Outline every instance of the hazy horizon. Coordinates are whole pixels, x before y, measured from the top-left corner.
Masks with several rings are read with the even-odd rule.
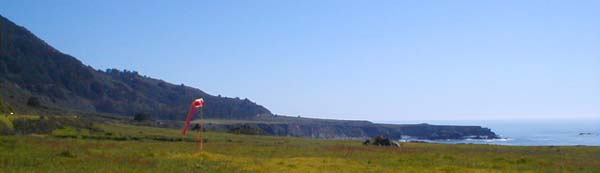
[[[151,77],[198,88],[212,95],[247,98],[278,114],[318,118],[368,120],[375,121],[418,120],[563,119],[600,119],[600,40],[599,1],[562,2],[532,1],[527,2],[513,1],[479,2],[475,1],[439,2],[353,1],[313,1],[291,2],[265,1],[241,2],[189,2],[181,3],[134,1],[26,1],[3,1],[0,14],[25,27],[54,47],[97,69],[114,68],[132,70]]]

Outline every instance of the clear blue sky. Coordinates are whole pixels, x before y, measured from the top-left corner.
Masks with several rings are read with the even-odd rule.
[[[380,120],[449,119],[492,119],[600,117],[600,1],[369,1],[331,0],[299,1],[177,1],[76,1],[0,0],[0,14],[27,28],[58,49],[98,69],[113,68],[133,70],[152,77],[196,87],[214,95],[247,98],[267,107],[274,113],[327,118]]]

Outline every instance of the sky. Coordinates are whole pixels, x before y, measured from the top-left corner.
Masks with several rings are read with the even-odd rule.
[[[79,59],[84,63],[98,69],[114,68],[132,70],[151,77],[198,88],[213,95],[246,98],[266,107],[276,114],[308,117],[384,121],[419,120],[451,120],[600,118],[600,9],[600,1],[474,1],[408,1],[335,0],[271,1],[260,0],[178,1],[146,1],[94,0],[90,1],[0,0],[0,14],[25,27],[56,48]]]

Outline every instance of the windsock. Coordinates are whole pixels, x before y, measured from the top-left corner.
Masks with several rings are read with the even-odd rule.
[[[191,105],[187,116],[186,121],[184,128],[182,132],[182,135],[186,135],[190,124],[193,118],[193,114],[194,115],[197,108],[202,108],[204,105],[204,100],[201,98],[194,100]]]

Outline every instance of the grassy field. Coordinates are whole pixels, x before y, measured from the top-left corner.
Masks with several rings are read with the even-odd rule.
[[[238,135],[223,133],[205,133],[206,144],[204,152],[199,156],[196,142],[172,141],[154,141],[153,137],[181,138],[179,130],[115,124],[97,125],[97,127],[105,131],[100,134],[68,128],[58,130],[49,135],[32,135],[0,136],[0,172],[598,172],[600,168],[600,147],[526,147],[489,145],[404,143],[402,148],[396,148],[369,146],[362,146],[360,141],[344,140],[325,140],[282,137]],[[92,135],[112,136],[104,139],[90,139],[85,137]],[[186,139],[195,139],[192,132]]]

